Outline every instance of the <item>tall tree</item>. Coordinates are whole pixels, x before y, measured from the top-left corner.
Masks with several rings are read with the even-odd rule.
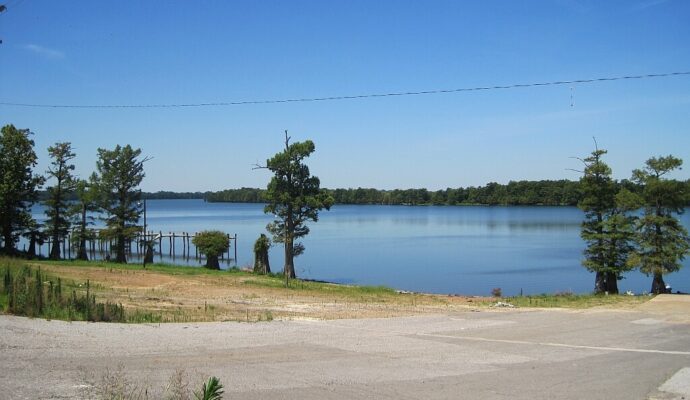
[[[139,201],[141,197],[141,191],[138,187],[145,176],[143,167],[148,158],[140,159],[141,149],[133,149],[129,144],[124,147],[118,145],[112,150],[98,148],[97,172],[96,179],[99,195],[100,206],[107,214],[105,220],[109,236],[116,240],[116,263],[126,263],[126,244],[131,241],[139,229],[136,224],[142,211],[139,205]]]
[[[76,156],[72,150],[71,143],[67,142],[61,142],[47,148],[52,161],[47,173],[47,179],[53,178],[55,185],[47,187],[48,198],[45,202],[47,219],[46,226],[52,241],[52,245],[48,258],[56,260],[61,258],[60,249],[60,243],[67,236],[70,226],[70,213],[71,208],[68,199],[73,193],[75,188],[75,180],[72,172],[76,168],[71,162]]]
[[[601,160],[602,156],[608,152],[597,148],[590,156],[582,160],[585,166],[584,173],[580,181],[583,196],[578,205],[585,213],[585,219],[582,224],[581,231],[581,238],[586,241],[587,246],[584,252],[585,258],[582,263],[587,269],[595,273],[594,293],[602,293],[607,291],[607,283],[606,260],[607,249],[604,236],[604,221],[606,213],[612,208],[615,201],[615,190],[610,167]]]
[[[285,130],[285,149],[266,161],[266,168],[272,172],[273,176],[267,187],[265,195],[268,204],[264,207],[264,212],[275,215],[276,219],[271,223],[267,225],[267,229],[273,236],[273,241],[284,244],[285,263],[284,272],[286,279],[295,277],[294,257],[303,253],[305,247],[295,240],[308,234],[310,229],[305,223],[309,221],[317,222],[319,210],[329,209],[333,203],[333,198],[320,188],[319,178],[311,175],[308,167],[303,161],[316,150],[314,143],[310,140],[290,144],[290,138]]]
[[[589,270],[595,273],[594,293],[618,293],[617,281],[622,277],[622,273],[631,269],[628,259],[633,249],[634,227],[634,217],[629,213],[638,207],[639,201],[633,193],[624,189],[617,193],[618,187],[611,177],[611,168],[601,159],[608,151],[596,148],[589,157],[581,160],[585,166],[584,173],[581,179],[582,198],[578,205],[585,213],[585,219],[582,224],[581,235],[587,246],[584,252],[585,258],[582,263]]]
[[[74,224],[75,228],[73,238],[73,245],[77,248],[76,255],[76,259],[81,260],[88,260],[88,252],[86,246],[86,242],[94,237],[94,233],[88,229],[89,225],[93,224],[94,218],[87,213],[97,211],[98,207],[98,194],[96,188],[97,177],[93,173],[89,181],[83,180],[77,180],[75,186],[75,192],[77,201],[73,203],[71,213],[74,217]]]
[[[690,248],[690,239],[686,230],[675,216],[684,212],[684,206],[688,201],[687,185],[676,180],[669,179],[665,177],[668,173],[681,168],[682,160],[670,155],[666,157],[653,157],[646,161],[644,168],[633,170],[633,180],[645,186],[642,195],[644,203],[644,214],[639,221],[638,248],[636,260],[642,272],[653,277],[651,292],[657,294],[666,292],[663,275],[679,270],[682,266],[681,262]]]
[[[18,129],[11,125],[5,125],[0,131],[0,228],[2,232],[3,246],[0,250],[7,254],[14,254],[16,250],[16,243],[20,235],[28,226],[32,220],[30,212],[30,208],[37,198],[37,190],[43,183],[43,177],[33,173],[33,169],[37,163],[37,157],[34,151],[34,141],[29,137],[33,134],[27,129]]]
[[[606,276],[606,292],[613,294],[619,293],[618,280],[622,279],[622,273],[635,269],[630,260],[635,250],[636,226],[637,217],[633,213],[640,207],[641,201],[639,196],[624,188],[616,193],[614,204],[605,217],[603,224],[603,239],[605,251],[605,260],[604,269]]]

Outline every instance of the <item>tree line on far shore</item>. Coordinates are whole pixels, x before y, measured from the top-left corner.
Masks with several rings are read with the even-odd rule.
[[[406,189],[384,190],[371,188],[321,189],[333,197],[335,204],[364,205],[530,205],[557,206],[577,206],[585,196],[581,182],[566,180],[552,180],[524,181],[512,181],[507,184],[491,183],[483,186],[462,188],[450,188],[434,191],[423,189]],[[251,188],[238,188],[200,194],[197,198],[205,198],[207,202],[266,203],[265,189]],[[625,188],[633,193],[642,194],[643,186],[633,181],[624,179],[620,181],[614,181],[613,185],[618,189]],[[690,190],[690,180],[682,183]],[[144,197],[151,198],[147,193]]]

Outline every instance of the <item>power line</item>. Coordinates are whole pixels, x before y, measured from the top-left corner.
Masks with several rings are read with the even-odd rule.
[[[595,78],[571,80],[488,86],[432,90],[366,94],[305,98],[257,100],[249,100],[222,102],[166,104],[101,104],[89,105],[67,104],[41,104],[6,102],[0,102],[1,106],[9,106],[43,108],[70,108],[93,109],[122,108],[177,108],[210,107],[290,103],[305,102],[313,102],[375,98],[405,96],[410,96],[451,93],[498,90],[550,86],[581,84],[626,80],[633,80],[690,75],[690,71],[682,72],[658,73],[649,74]]]

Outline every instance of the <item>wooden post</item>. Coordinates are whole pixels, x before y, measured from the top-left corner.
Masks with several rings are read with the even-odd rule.
[[[161,259],[162,259],[162,231],[159,231],[159,251]]]
[[[187,243],[187,260],[189,259],[191,254],[190,245],[190,236],[188,232],[187,233],[187,239],[186,237]]]
[[[175,234],[173,231],[171,239],[172,244],[171,253],[174,260],[175,257]]]
[[[182,232],[182,236],[183,252],[182,257],[185,258],[186,254],[186,232]]]
[[[234,256],[235,266],[237,266],[237,235],[235,232],[234,237]]]
[[[199,259],[198,250],[198,249],[195,245],[195,259],[199,260],[197,259]],[[195,233],[194,236],[195,236],[199,233]]]

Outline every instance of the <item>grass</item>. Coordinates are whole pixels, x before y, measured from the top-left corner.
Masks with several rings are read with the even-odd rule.
[[[122,363],[113,368],[107,368],[99,375],[95,375],[93,371],[82,370],[82,379],[81,394],[86,398],[104,400],[147,400],[151,399],[184,400],[200,399],[205,400],[222,400],[223,386],[218,378],[211,377],[199,384],[200,390],[194,392],[190,382],[190,374],[182,369],[177,369],[168,379],[167,385],[163,387],[154,385],[148,377],[138,375],[134,377],[128,375]]]
[[[147,264],[146,269],[143,269],[142,264],[120,264],[98,260],[92,261],[70,260],[55,261],[43,260],[38,261],[31,261],[31,265],[46,265],[91,268],[101,268],[107,270],[142,271],[162,272],[171,275],[225,275],[229,272],[233,273],[248,274],[236,268],[229,270],[214,270],[202,267],[193,267],[162,263]]]
[[[398,294],[395,290],[384,286],[356,286],[296,279],[291,279],[287,288],[288,290],[299,291],[316,291],[329,294],[334,294],[353,297],[365,295],[368,296],[397,296]],[[285,288],[285,281],[282,275],[255,275],[251,273],[239,272],[249,278],[243,281],[245,285],[251,285],[261,287],[276,288],[278,289]]]
[[[40,266],[35,268],[28,265],[5,259],[5,264],[0,267],[0,274],[3,278],[3,284],[0,288],[0,309],[12,314],[51,319],[101,321],[105,322],[116,321],[120,322],[125,320],[124,310],[121,304],[112,304],[108,302],[97,302],[95,296],[91,292],[90,284],[87,279],[85,290],[80,290],[77,294],[77,285],[73,282],[67,281],[63,282],[61,278],[52,276],[41,271]]]
[[[119,264],[100,261],[76,261],[20,260],[0,257],[0,271],[5,264],[15,269],[28,267],[62,279],[63,291],[67,294],[74,292],[78,296],[84,296],[89,282],[90,295],[101,303],[122,304],[126,310],[124,322],[143,323],[221,321],[262,322],[278,319],[308,318],[327,319],[402,316],[463,311],[491,306],[500,300],[520,307],[532,307],[587,308],[605,306],[620,308],[634,307],[650,297],[577,295],[570,293],[549,294],[501,298],[430,295],[418,293],[400,293],[384,286],[356,286],[306,280],[292,279],[286,289],[283,276],[278,274],[258,275],[238,269],[220,270],[163,264],[149,264],[145,271],[140,264]],[[8,302],[7,294],[0,290],[0,310],[6,310]],[[73,319],[70,315],[55,313],[48,318]]]
[[[524,296],[519,296],[504,298],[503,301],[518,307],[559,308],[585,309],[594,307],[611,306],[622,307],[639,305],[651,299],[651,296],[608,295],[560,293],[554,294],[544,294]]]

